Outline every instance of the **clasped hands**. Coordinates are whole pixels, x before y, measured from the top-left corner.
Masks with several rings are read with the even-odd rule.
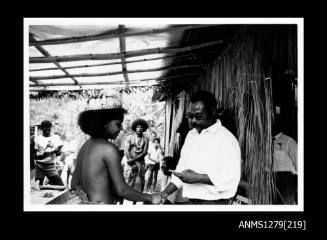
[[[179,173],[174,171],[172,173],[182,181],[186,183],[194,183],[198,182],[200,174],[197,173],[189,169],[187,169]],[[166,192],[162,191],[164,192],[153,194],[151,195],[152,199],[152,204],[163,204],[166,200],[169,195]]]
[[[158,205],[163,203],[161,193],[154,193],[156,194],[151,194],[151,203],[155,205]]]
[[[166,200],[168,196],[169,195],[164,192],[160,192],[160,193],[151,194],[151,203],[156,205],[163,204]]]

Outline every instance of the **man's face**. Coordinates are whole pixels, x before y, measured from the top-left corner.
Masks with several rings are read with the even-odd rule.
[[[43,136],[48,137],[50,136],[52,127],[44,127],[41,129],[43,133]]]
[[[116,139],[119,134],[122,128],[122,125],[123,119],[118,119],[116,120],[112,120],[107,122],[106,129],[106,136],[111,139]]]
[[[136,128],[136,133],[139,134],[143,133],[143,127],[141,125],[137,125]]]
[[[202,101],[197,101],[199,102],[190,103],[188,111],[186,115],[189,125],[191,129],[193,128],[197,129],[199,133],[204,129],[208,128],[210,126],[215,123],[215,119],[213,116],[214,114],[206,109]]]
[[[156,133],[152,133],[151,135],[151,139],[153,142],[156,137]]]
[[[277,117],[272,127],[272,135],[274,136],[281,132],[282,130],[282,125],[280,124],[282,124],[280,119],[281,118]]]

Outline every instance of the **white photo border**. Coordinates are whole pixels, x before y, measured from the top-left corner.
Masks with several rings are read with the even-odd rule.
[[[303,148],[304,141],[303,137],[304,115],[303,103],[304,99],[303,93],[304,69],[304,61],[303,57],[304,47],[304,18],[24,18],[24,161],[24,211],[120,211],[131,211],[135,212],[142,211],[168,211],[207,212],[217,211],[218,212],[232,212],[236,211],[245,212],[273,212],[278,211],[299,212],[304,211],[304,179]],[[260,24],[297,24],[298,56],[298,154],[298,205],[47,205],[31,204],[30,183],[29,149],[30,119],[29,80],[29,26],[32,25],[106,25],[133,24],[147,25],[160,24]]]

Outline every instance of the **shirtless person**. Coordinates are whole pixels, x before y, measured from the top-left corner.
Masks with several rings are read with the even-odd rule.
[[[125,182],[121,168],[121,161],[117,147],[113,144],[108,142],[108,138],[113,139],[117,137],[121,129],[121,125],[123,121],[125,110],[121,106],[120,100],[114,96],[94,99],[90,99],[87,109],[79,115],[78,122],[82,131],[91,136],[84,144],[81,148],[77,156],[77,161],[71,184],[73,190],[82,191],[86,196],[89,202],[94,203],[115,204],[118,197],[133,201],[140,201],[155,204],[159,204],[161,199],[158,194],[143,194],[128,186]]]
[[[136,119],[132,124],[131,128],[135,133],[127,137],[125,144],[125,155],[127,160],[125,165],[124,174],[127,184],[140,192],[143,192],[144,185],[145,179],[145,163],[144,158],[146,155],[148,150],[149,140],[143,133],[147,130],[148,126],[147,122],[142,119]]]

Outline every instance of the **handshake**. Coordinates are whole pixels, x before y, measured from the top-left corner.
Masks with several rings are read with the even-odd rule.
[[[150,197],[151,195],[151,204],[160,205],[158,204],[163,204],[166,200],[168,196],[169,195],[164,192],[160,192],[160,193],[151,194]]]

